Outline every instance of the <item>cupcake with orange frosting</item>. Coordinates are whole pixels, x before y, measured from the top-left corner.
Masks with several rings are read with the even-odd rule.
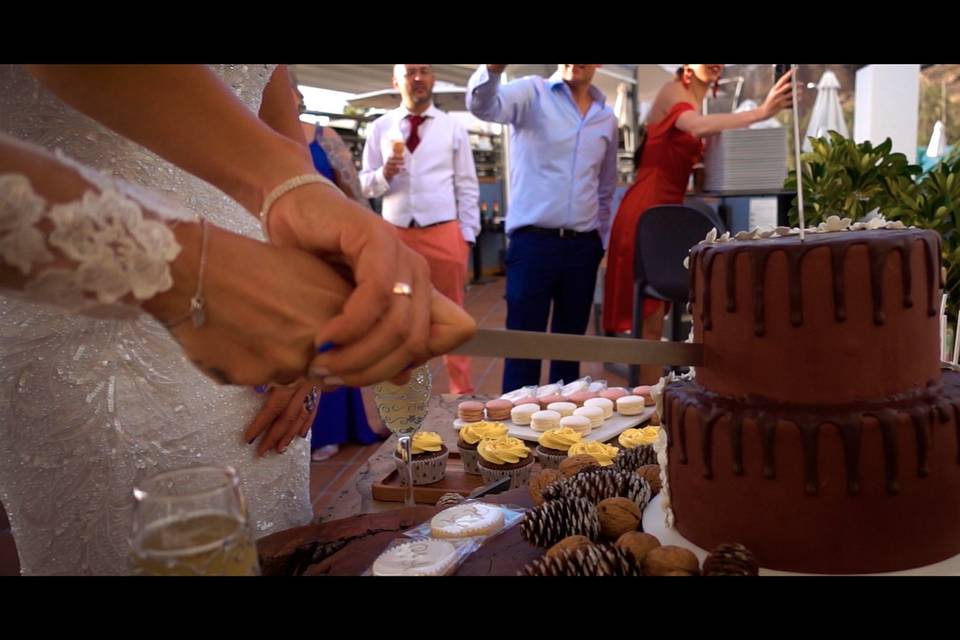
[[[414,433],[411,444],[413,485],[426,485],[440,481],[445,477],[446,467],[449,451],[443,443],[442,437],[436,432],[425,431]],[[405,484],[404,462],[399,445],[394,454],[394,458],[401,480]]]
[[[510,488],[517,488],[527,484],[533,468],[534,457],[530,449],[518,438],[507,436],[496,438],[483,439],[476,449],[479,455],[478,463],[480,474],[485,484],[490,483],[505,477],[511,477]]]
[[[480,442],[486,438],[498,438],[508,435],[508,429],[506,425],[500,422],[490,421],[481,421],[465,424],[459,431],[457,446],[463,465],[465,473],[479,476],[478,457],[477,449]]]
[[[582,441],[571,446],[568,450],[568,457],[583,454],[589,455],[594,458],[601,467],[613,465],[617,457],[620,450],[614,446],[595,441],[587,442]]]
[[[618,436],[617,441],[620,451],[617,461],[618,467],[631,472],[642,466],[657,463],[656,453],[653,446],[660,434],[660,426],[646,426],[648,427],[627,429]]]
[[[572,445],[581,442],[583,436],[571,427],[561,427],[548,430],[541,434],[538,440],[538,445],[536,449],[536,455],[543,468],[558,468],[560,463],[567,457],[567,452]]]

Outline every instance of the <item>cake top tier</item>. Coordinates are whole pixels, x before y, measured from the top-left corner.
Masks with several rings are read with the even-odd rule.
[[[930,316],[937,314],[937,292],[943,285],[940,270],[940,237],[935,231],[904,228],[901,223],[896,227],[871,229],[862,227],[855,231],[850,229],[810,233],[801,241],[799,234],[759,236],[756,232],[727,241],[706,240],[690,250],[693,261],[699,261],[705,278],[704,297],[700,304],[704,330],[712,329],[710,286],[716,256],[724,256],[731,264],[739,253],[745,252],[753,255],[752,274],[755,302],[755,335],[762,336],[765,332],[763,296],[766,279],[759,276],[765,272],[768,257],[775,252],[782,252],[787,256],[788,272],[787,286],[790,294],[790,321],[796,327],[803,323],[801,277],[801,262],[808,253],[826,246],[832,253],[831,261],[835,318],[837,322],[844,322],[847,314],[845,295],[845,260],[847,250],[856,245],[866,245],[869,255],[873,322],[878,325],[884,324],[883,295],[883,273],[890,251],[899,252],[902,272],[903,307],[910,308],[915,304],[910,256],[915,241],[922,241],[925,247],[923,282],[926,290],[921,302]],[[736,270],[728,268],[725,272],[727,284],[726,310],[733,313],[736,309],[735,286]],[[691,302],[696,302],[695,269],[691,273]]]

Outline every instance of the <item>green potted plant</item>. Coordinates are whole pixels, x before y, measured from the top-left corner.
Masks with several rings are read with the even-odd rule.
[[[903,153],[891,153],[892,142],[889,138],[875,148],[870,142],[857,143],[831,130],[827,136],[811,140],[812,151],[801,155],[803,179],[805,226],[815,226],[831,215],[851,218],[856,221],[875,210],[890,220],[901,220],[905,225],[936,230],[942,237],[942,260],[947,273],[945,284],[951,318],[955,315],[960,298],[960,175],[960,154],[952,154],[923,175],[919,166],[910,164]],[[797,202],[795,198],[789,213],[791,225],[799,225]],[[785,189],[796,190],[796,172],[791,170],[784,184]]]

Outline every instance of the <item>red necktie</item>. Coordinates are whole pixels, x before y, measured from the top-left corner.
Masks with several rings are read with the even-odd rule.
[[[422,122],[426,119],[425,116],[415,115],[407,115],[411,125],[409,134],[406,141],[406,146],[412,154],[420,143],[420,139],[418,129]]]

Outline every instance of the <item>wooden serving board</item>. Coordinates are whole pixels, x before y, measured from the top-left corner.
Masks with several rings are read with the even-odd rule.
[[[464,496],[484,485],[482,476],[469,474],[464,471],[462,462],[457,451],[451,451],[448,458],[445,477],[438,482],[427,485],[414,485],[414,501],[419,504],[435,505],[438,499],[447,493],[457,493]],[[401,484],[398,470],[394,468],[386,477],[372,485],[372,495],[374,499],[389,502],[401,502],[405,500],[406,490],[405,486]],[[535,461],[532,473],[536,473],[540,468],[539,463]]]

